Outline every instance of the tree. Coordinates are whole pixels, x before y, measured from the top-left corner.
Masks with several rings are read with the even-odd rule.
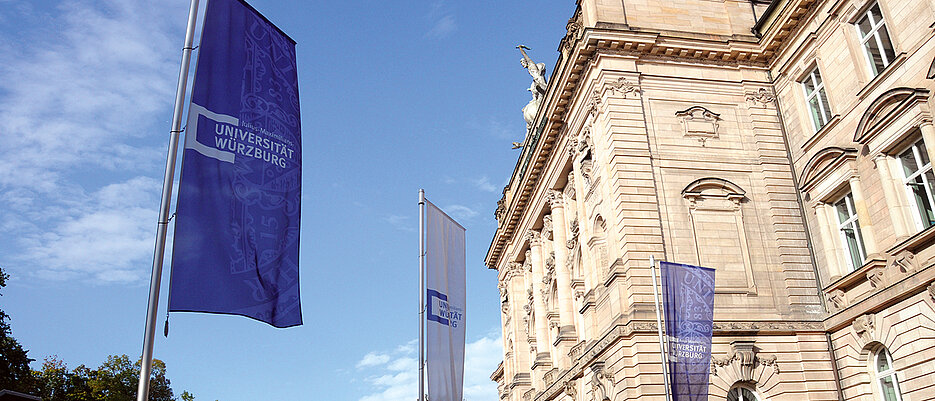
[[[7,321],[10,317],[0,309],[0,389],[5,389],[28,393],[34,391],[34,382],[31,370],[29,364],[34,360],[29,358],[27,354],[28,353],[16,339],[12,337],[11,327]],[[0,289],[6,286],[6,281],[9,277],[0,267]]]

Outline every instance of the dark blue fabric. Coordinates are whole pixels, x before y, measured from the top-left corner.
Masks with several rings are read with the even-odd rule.
[[[233,314],[251,317],[279,328],[302,324],[299,289],[299,234],[301,194],[301,138],[295,44],[250,7],[238,0],[209,0],[207,7],[191,100],[189,121],[181,174],[175,232],[169,310]],[[209,156],[190,147],[194,140],[206,149],[227,154],[230,160]],[[235,124],[217,119],[211,113],[234,119]],[[207,109],[208,114],[191,114],[200,108]]]
[[[711,346],[713,330],[713,320],[715,277],[715,269],[665,262],[660,262],[662,286],[665,308],[665,327],[668,340],[668,358],[671,392],[674,401],[707,401],[710,368]]]

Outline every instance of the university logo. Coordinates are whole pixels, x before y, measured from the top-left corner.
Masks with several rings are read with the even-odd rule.
[[[431,289],[427,289],[427,319],[453,328],[457,328],[464,318],[464,309],[449,305],[447,295]]]

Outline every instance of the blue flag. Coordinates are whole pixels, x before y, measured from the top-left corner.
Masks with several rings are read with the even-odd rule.
[[[237,0],[210,0],[207,6],[186,130],[177,212],[168,310],[232,314],[246,316],[280,327],[299,326],[302,322],[300,303],[298,262],[301,188],[301,137],[295,43],[245,2]]]
[[[665,315],[665,327],[668,340],[668,358],[671,392],[674,401],[707,401],[710,369],[711,346],[713,331],[713,321],[715,277],[715,269],[665,262],[660,262]]]

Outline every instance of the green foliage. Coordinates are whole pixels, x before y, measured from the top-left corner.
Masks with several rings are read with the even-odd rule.
[[[98,369],[90,369],[83,364],[70,371],[63,361],[54,356],[45,359],[40,370],[32,371],[29,364],[35,360],[28,358],[26,350],[12,337],[7,315],[0,309],[0,390],[5,389],[36,395],[45,401],[135,401],[141,365],[140,360],[133,364],[127,355],[111,355]],[[169,379],[165,376],[166,364],[159,360],[154,360],[151,376],[149,401],[178,401],[171,388]],[[0,290],[4,287],[9,276],[0,268]],[[195,397],[186,391],[181,394],[181,401],[193,401]]]
[[[27,352],[17,340],[12,337],[12,331],[8,322],[9,316],[0,309],[0,389],[6,389],[24,392],[28,392],[35,386],[29,364],[34,360],[27,357]],[[6,282],[9,277],[0,267],[0,289],[6,286]]]

